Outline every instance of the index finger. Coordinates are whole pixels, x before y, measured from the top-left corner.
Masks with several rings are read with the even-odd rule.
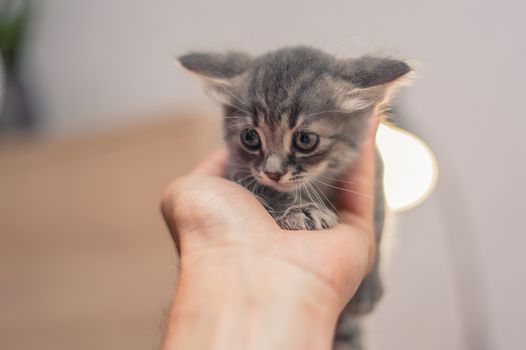
[[[376,162],[375,139],[376,132],[379,124],[379,118],[375,116],[371,119],[369,127],[369,132],[361,147],[361,154],[352,168],[343,178],[340,185],[345,190],[340,193],[340,201],[341,209],[344,219],[346,218],[350,221],[357,219],[363,222],[372,224],[375,194]]]

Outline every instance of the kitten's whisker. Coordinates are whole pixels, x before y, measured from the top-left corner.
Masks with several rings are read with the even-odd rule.
[[[234,171],[236,172],[249,172],[251,171],[247,168],[239,168]],[[242,164],[238,163],[236,163],[228,162],[229,165],[239,166],[243,166]]]
[[[246,165],[241,163],[232,161],[233,160],[229,160],[228,163],[228,164],[240,166],[245,168],[242,169],[248,170],[248,168],[246,168]]]
[[[253,114],[249,111],[243,108],[238,105],[237,105],[230,103],[223,103],[224,106],[230,107],[235,109],[248,115],[249,115]],[[250,108],[249,106],[246,107]]]
[[[275,212],[272,208],[270,204],[261,196],[256,196],[257,198],[262,204],[266,209],[267,211],[271,212]]]
[[[312,192],[313,190],[313,195],[316,197],[319,202],[319,204],[324,206],[327,210],[330,210],[325,202],[320,196],[313,185],[314,184],[307,184],[310,185]]]
[[[244,181],[252,177],[252,175],[247,175],[247,176],[241,179],[234,181],[237,183],[243,185],[243,181]]]
[[[311,114],[304,116],[304,118],[306,118],[322,114],[329,113],[336,113],[349,114],[350,112],[351,111],[341,110],[324,110],[326,111],[322,111]]]
[[[224,116],[223,119],[240,119],[245,120],[249,119],[248,117],[244,116],[237,116],[233,115],[235,116]]]
[[[233,170],[233,172],[231,173],[226,173],[229,174],[230,178],[231,178],[238,175],[239,174],[243,175],[246,174],[250,174],[252,173],[248,170],[242,170],[236,169],[238,170]],[[235,166],[234,164],[233,166]]]
[[[303,198],[303,192],[301,191],[301,187],[300,190],[300,206],[301,208],[302,204],[301,202]],[[305,187],[305,184],[304,185]]]
[[[240,129],[246,127],[246,128],[250,127],[250,124],[245,122],[239,122],[241,123],[231,124],[226,126],[223,128],[230,130],[230,129],[234,129],[238,128]]]
[[[301,191],[298,191],[298,185],[294,185],[294,205],[295,205],[299,197],[300,200],[301,198]]]
[[[237,121],[235,121],[231,122],[230,121],[228,126],[237,125],[247,124],[248,125],[250,124],[249,121],[245,120],[242,120],[238,118],[233,119]]]
[[[243,130],[250,128],[250,125],[246,124],[242,124],[244,125],[236,125],[225,127],[224,130],[225,134],[229,136],[232,136],[237,133],[242,131]]]
[[[246,188],[249,190],[250,190],[250,186],[253,182],[257,181],[252,177],[254,176],[249,175],[235,182]]]
[[[250,169],[248,168],[243,167],[243,165],[239,163],[229,162],[227,163],[230,165],[240,166],[240,168],[236,169],[235,172],[241,172],[243,171],[250,172]]]
[[[292,199],[293,199],[291,203],[290,205],[289,203],[289,207],[294,206],[296,204],[298,192],[297,194],[297,188],[295,184],[293,187],[293,194]]]
[[[351,193],[359,195],[369,199],[374,199],[370,196],[366,195],[366,194],[351,190],[336,186],[331,185],[323,182],[317,179],[314,179],[314,181],[316,181],[326,186],[340,190]]]
[[[233,93],[228,89],[226,87],[222,87],[222,91],[223,90],[228,93],[228,94],[239,102],[246,107],[250,109],[250,106],[246,103],[240,98]],[[231,106],[234,107],[238,107],[236,106]]]
[[[263,187],[263,186],[257,182],[255,178],[254,180],[247,189],[252,192],[258,200],[265,208],[268,212],[273,213],[275,212],[270,205],[259,192]]]
[[[250,177],[251,173],[249,170],[245,169],[238,169],[231,173],[230,175],[230,179],[233,181],[237,182],[236,178],[235,180],[236,175],[241,174],[249,174]]]
[[[316,203],[316,200],[313,199],[305,183],[304,186],[304,187],[308,197],[310,198],[311,202]]]
[[[325,202],[319,195],[313,185],[314,184],[308,183],[307,182],[307,186],[310,187],[310,188],[312,192],[311,192],[319,202],[320,205],[322,205],[327,208],[327,206]]]
[[[353,184],[353,185],[357,183],[354,183],[356,182],[350,181],[339,179],[327,177],[327,176],[320,175],[318,176],[327,180],[338,182],[346,183],[349,184]]]
[[[254,192],[253,189],[253,187],[256,181],[256,179],[252,179],[251,181],[244,185],[243,186],[249,190],[249,191]]]
[[[325,198],[326,202],[330,204],[330,206],[334,209],[334,213],[341,219],[339,220],[343,220],[342,216],[340,215],[339,211],[334,205],[327,197],[319,187],[314,183],[312,183],[312,186],[319,191],[320,194]]]
[[[245,170],[246,171],[250,171],[249,168],[246,168],[246,164],[233,162],[228,160],[227,165],[238,167],[240,167],[240,169],[236,169],[235,171]]]

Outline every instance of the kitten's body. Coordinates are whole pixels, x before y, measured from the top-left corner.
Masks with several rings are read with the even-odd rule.
[[[223,106],[225,139],[230,149],[231,159],[228,176],[254,193],[282,228],[294,230],[302,229],[313,230],[334,227],[338,221],[336,193],[340,187],[339,178],[352,166],[366,133],[369,119],[375,113],[379,113],[389,99],[392,86],[411,70],[406,63],[398,60],[367,56],[357,59],[341,60],[311,48],[297,47],[278,50],[255,58],[239,53],[214,54],[196,53],[183,56],[180,60],[185,67],[201,75],[208,84],[208,90],[214,94]],[[374,266],[342,314],[336,334],[336,346],[356,345],[358,339],[353,320],[355,316],[369,312],[383,292],[378,274],[378,253]],[[380,240],[384,217],[384,203],[382,183],[382,164],[378,156],[374,216],[377,244]]]

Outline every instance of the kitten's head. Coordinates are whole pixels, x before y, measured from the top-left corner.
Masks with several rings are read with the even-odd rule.
[[[255,58],[239,52],[228,52],[223,54],[193,53],[180,57],[181,65],[205,79],[207,89],[223,107],[225,137],[237,169],[247,170],[245,175],[253,177],[260,183],[280,191],[288,191],[315,179],[326,181],[338,175],[354,161],[366,131],[369,117],[388,102],[393,90],[412,69],[404,62],[396,59],[367,56],[355,59],[338,59],[315,49],[305,47],[283,48]]]

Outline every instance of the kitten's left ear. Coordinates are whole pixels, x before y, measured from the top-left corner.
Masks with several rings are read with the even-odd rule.
[[[395,59],[372,56],[363,56],[359,58],[337,61],[334,70],[335,76],[341,81],[343,81],[345,86],[343,90],[347,92],[342,95],[341,108],[351,111],[362,110],[374,107],[379,112],[388,108],[391,101],[398,87],[408,84],[411,80],[410,74],[412,70],[410,66],[404,61]]]
[[[401,60],[371,56],[363,56],[359,58],[339,61],[337,65],[336,72],[337,76],[352,84],[355,88],[368,88],[393,82],[405,76],[411,72],[411,67],[405,62]]]
[[[252,66],[253,60],[250,56],[244,53],[233,51],[219,54],[215,53],[193,52],[179,57],[178,60],[186,69],[196,74],[205,81],[207,92],[213,96],[210,96],[219,102],[223,102],[231,95],[230,88],[234,79],[248,70]]]

